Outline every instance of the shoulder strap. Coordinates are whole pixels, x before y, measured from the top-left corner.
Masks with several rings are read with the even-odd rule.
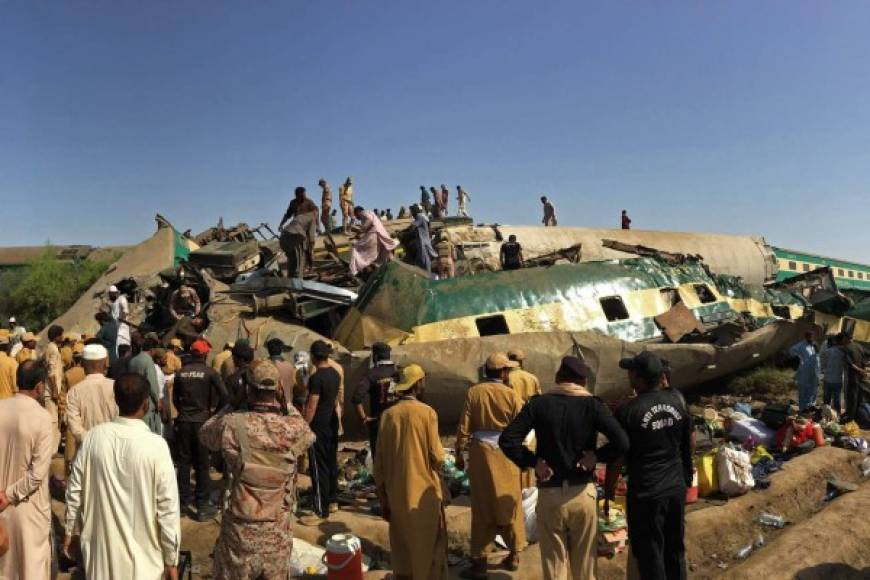
[[[246,413],[238,413],[233,418],[233,428],[236,434],[238,440],[240,451],[240,457],[242,466],[250,460],[250,448],[247,430],[246,417]]]

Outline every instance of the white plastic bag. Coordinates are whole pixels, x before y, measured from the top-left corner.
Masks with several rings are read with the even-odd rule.
[[[745,451],[726,446],[721,446],[717,454],[717,474],[720,492],[731,497],[744,494],[753,488],[755,484],[753,476],[749,453]]]

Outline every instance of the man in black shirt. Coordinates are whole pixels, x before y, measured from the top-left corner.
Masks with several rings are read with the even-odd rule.
[[[294,198],[290,203],[279,225],[280,235],[279,244],[287,259],[288,277],[302,278],[307,260],[309,267],[313,262],[313,251],[316,235],[319,211],[317,207],[306,195],[305,187],[296,187],[294,194]]]
[[[311,455],[311,472],[315,511],[320,518],[304,518],[300,521],[305,525],[317,525],[338,509],[337,500],[337,490],[338,468],[337,461],[338,439],[338,416],[336,410],[336,402],[342,377],[331,367],[328,360],[331,348],[325,341],[317,340],[310,347],[311,358],[316,370],[311,376],[308,383],[309,394],[304,416],[316,436],[316,440],[310,451]]]
[[[516,235],[511,234],[507,242],[502,243],[500,250],[500,262],[503,270],[512,270],[521,269],[524,264],[524,260],[521,246],[517,241]]]
[[[368,429],[372,457],[375,453],[380,416],[388,407],[390,403],[390,388],[398,372],[396,364],[390,360],[391,350],[388,344],[377,342],[372,347],[372,366],[360,381],[352,398],[361,421]],[[367,398],[369,403],[369,412],[367,415],[363,403]]]
[[[687,577],[684,543],[684,519],[686,488],[691,484],[693,472],[691,445],[692,423],[682,395],[674,389],[661,390],[664,366],[660,358],[650,352],[643,352],[634,357],[621,360],[620,367],[628,371],[630,384],[638,395],[617,411],[617,418],[628,433],[630,448],[625,458],[628,474],[627,513],[630,543],[642,580],[683,580]],[[607,491],[607,498],[613,498],[612,485]]]
[[[197,521],[206,521],[214,517],[216,510],[209,503],[210,484],[209,469],[209,452],[200,442],[199,433],[202,426],[211,416],[220,401],[226,400],[227,395],[225,387],[218,373],[204,363],[210,349],[207,342],[200,339],[191,344],[191,362],[183,366],[175,375],[172,397],[179,416],[174,421],[178,469],[178,488],[182,505],[189,506],[195,501]],[[190,477],[191,464],[194,468],[196,481],[195,492],[191,492]]]
[[[240,341],[232,348],[233,371],[226,380],[226,388],[228,399],[226,402],[236,410],[248,410],[247,391],[247,372],[254,359],[254,353],[253,349],[247,341]]]
[[[566,567],[570,562],[571,578],[594,578],[597,553],[597,498],[592,476],[596,463],[611,461],[623,455],[628,448],[627,436],[605,405],[585,388],[589,370],[583,361],[575,357],[564,357],[556,376],[556,387],[544,395],[532,397],[519,414],[500,436],[499,444],[504,454],[521,468],[535,467],[538,483],[538,524],[544,580],[553,580],[568,577]],[[522,443],[533,428],[537,439],[537,451],[533,453]],[[596,449],[598,433],[607,436],[608,443]]]

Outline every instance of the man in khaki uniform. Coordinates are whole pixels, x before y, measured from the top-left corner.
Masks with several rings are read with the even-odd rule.
[[[31,332],[27,332],[22,336],[21,341],[22,347],[15,356],[16,362],[20,365],[29,360],[36,360],[36,356],[35,351],[37,340],[36,336]]]
[[[63,417],[61,408],[63,393],[63,365],[59,347],[63,339],[63,328],[57,325],[53,325],[48,329],[47,336],[49,341],[44,354],[44,361],[47,372],[46,390],[43,405],[52,417],[55,442],[54,450],[56,450],[60,442],[60,421]]]
[[[183,345],[180,339],[176,338],[171,338],[169,345],[169,349],[165,352],[164,362],[162,369],[166,376],[174,375],[182,366],[182,361],[178,355],[183,349]]]
[[[351,219],[353,214],[354,205],[353,200],[352,178],[348,177],[345,183],[340,187],[339,194],[340,207],[342,214],[342,227],[345,234],[350,234]]]
[[[519,552],[524,548],[526,540],[523,513],[521,507],[520,470],[498,448],[498,439],[501,433],[521,411],[523,404],[519,396],[507,383],[510,370],[519,366],[503,353],[492,353],[485,362],[485,381],[471,387],[467,394],[457,433],[456,447],[457,467],[464,470],[465,462],[462,454],[467,443],[469,448],[469,474],[471,490],[471,546],[472,566],[462,573],[462,578],[483,579],[487,577],[487,550],[497,535],[501,534],[508,546],[510,553],[501,564],[507,569],[516,571],[519,566]]]
[[[326,178],[321,178],[318,183],[322,190],[322,198],[320,216],[321,222],[325,233],[329,234],[331,231],[329,221],[329,217],[331,213],[333,204],[331,187],[325,179]]]
[[[447,580],[447,531],[443,505],[444,495],[441,471],[444,459],[443,447],[438,432],[438,418],[435,410],[416,399],[424,390],[425,374],[420,365],[412,364],[403,369],[401,380],[394,388],[400,400],[383,413],[380,419],[377,450],[375,456],[374,473],[383,516],[390,524],[389,529],[392,568],[397,580]]]
[[[0,400],[11,397],[17,392],[17,388],[16,375],[18,367],[18,363],[9,354],[11,347],[11,342],[8,334],[0,335]]]
[[[43,396],[46,378],[44,368],[33,361],[27,361],[19,368],[17,376],[19,391],[15,396],[0,401],[0,524],[8,530],[10,550],[0,561],[0,579],[50,579],[52,553],[51,540],[51,517],[49,487],[49,471],[52,455],[56,449],[51,420],[47,412],[38,402]]]
[[[525,353],[520,349],[512,349],[508,351],[508,358],[513,361],[518,363],[518,367],[511,370],[508,379],[508,383],[517,393],[520,397],[524,405],[533,397],[542,394],[539,379],[533,374],[527,371],[523,367],[523,362],[525,359]],[[535,486],[534,475],[534,469],[528,468],[521,471],[521,489],[527,489]],[[534,437],[528,442],[530,449],[534,449]]]
[[[211,363],[212,368],[222,374],[222,379],[227,378],[223,374],[223,366],[226,361],[231,359],[232,355],[232,350],[235,345],[231,342],[229,342],[224,344],[223,350],[215,355]]]
[[[251,366],[247,383],[249,387],[249,412],[218,413],[206,422],[200,430],[200,440],[209,449],[222,454],[232,478],[229,502],[223,514],[220,533],[214,551],[214,577],[218,580],[235,580],[243,578],[283,579],[288,577],[293,538],[292,531],[295,496],[296,458],[314,442],[314,435],[301,415],[291,406],[285,416],[275,395],[281,384],[278,370],[270,361],[255,361]]]
[[[68,398],[71,388],[85,379],[86,374],[82,366],[82,356],[84,351],[84,347],[83,343],[77,342],[70,349],[72,353],[72,359],[64,374],[64,393],[62,409],[62,414],[65,426],[63,434],[64,438],[64,452],[65,472],[69,476],[71,463],[74,459],[77,447],[76,441],[69,428],[69,417]]]
[[[442,231],[439,236],[439,241],[435,244],[435,249],[438,255],[438,262],[437,273],[440,279],[455,278],[455,262],[456,254],[454,244],[451,242],[447,233]]]

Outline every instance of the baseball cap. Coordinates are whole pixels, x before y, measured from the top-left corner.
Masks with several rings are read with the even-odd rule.
[[[182,341],[178,338],[172,338],[169,343],[172,347],[182,348],[183,346]]]
[[[83,360],[87,360],[91,361],[102,360],[108,358],[108,351],[102,344],[89,344],[84,347],[82,355]]]
[[[312,356],[319,358],[327,358],[332,351],[332,347],[326,342],[321,340],[317,340],[312,343],[309,350]]]
[[[112,286],[109,286],[107,292],[112,293],[119,293],[118,287],[114,285],[110,285]]]
[[[520,361],[525,360],[526,356],[524,351],[515,347],[514,349],[508,350],[507,354],[508,358],[514,361]]]
[[[643,351],[635,356],[621,359],[619,363],[620,368],[627,370],[634,370],[645,377],[654,378],[660,376],[664,369],[661,359],[653,353],[647,351]]]
[[[506,354],[502,352],[495,352],[488,357],[485,364],[487,370],[497,370],[505,368],[515,368],[519,366],[517,362],[510,360]]]
[[[561,375],[577,379],[586,379],[589,375],[589,368],[584,361],[577,357],[571,356],[567,356],[562,359],[557,375]]]
[[[211,348],[208,342],[202,339],[198,339],[193,342],[190,348],[191,353],[198,356],[205,356],[210,352]]]
[[[426,376],[425,372],[419,364],[411,364],[402,369],[400,382],[395,387],[396,392],[403,392],[408,390],[414,386],[418,382]]]
[[[279,372],[277,368],[271,361],[263,360],[258,360],[253,363],[247,372],[248,376],[248,383],[254,388],[260,390],[273,391],[277,390],[279,383]]]

